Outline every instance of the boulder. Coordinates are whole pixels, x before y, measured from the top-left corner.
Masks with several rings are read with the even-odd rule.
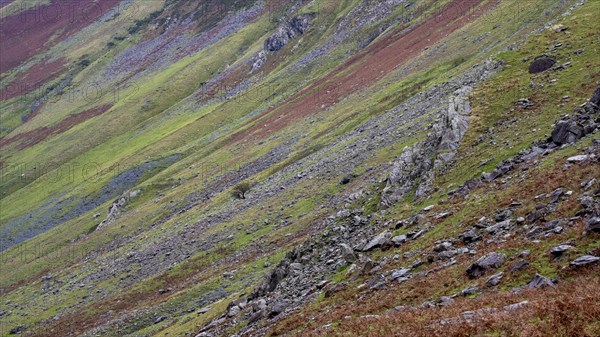
[[[278,315],[286,310],[289,305],[287,302],[283,301],[277,301],[270,307],[269,312],[269,318],[272,318]]]
[[[518,271],[523,269],[527,267],[529,265],[528,261],[524,260],[525,259],[520,259],[512,265],[511,264],[510,271],[513,272]]]
[[[384,249],[389,248],[390,245],[391,247],[391,240],[392,236],[391,232],[387,231],[384,231],[372,239],[364,246],[362,250],[366,252],[372,250],[376,248],[380,248]]]
[[[339,184],[341,185],[345,185],[351,182],[355,177],[355,175],[353,174],[346,174],[342,179]]]
[[[506,259],[506,255],[501,253],[493,252],[484,256],[479,259],[468,268],[466,272],[470,278],[476,278],[484,274],[488,270],[498,268],[503,265]]]
[[[582,126],[578,125],[578,123],[573,120],[561,120],[556,123],[554,128],[551,134],[551,138],[553,142],[559,145],[568,144],[572,143],[576,141],[581,138],[584,134],[584,130]]]
[[[600,233],[600,217],[588,217],[584,219],[586,231],[598,233]]]
[[[557,61],[553,58],[544,56],[539,56],[541,57],[538,57],[530,64],[529,69],[529,73],[532,74],[540,73],[545,71],[553,67],[556,62]]]
[[[578,155],[570,157],[567,160],[567,162],[572,163],[578,163],[583,162],[589,159],[591,157],[588,155]]]

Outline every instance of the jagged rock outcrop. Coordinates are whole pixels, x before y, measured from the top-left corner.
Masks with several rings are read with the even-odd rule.
[[[473,89],[469,86],[465,86],[456,91],[449,101],[448,109],[442,112],[440,117],[425,140],[406,148],[395,162],[382,195],[382,206],[386,207],[392,205],[416,187],[415,197],[419,198],[427,192],[434,177],[434,170],[440,169],[454,157],[458,146],[467,129],[470,111],[470,106],[468,96]]]

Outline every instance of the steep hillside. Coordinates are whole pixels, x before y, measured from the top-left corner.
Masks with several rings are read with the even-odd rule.
[[[574,336],[600,336],[600,163],[600,77],[598,1],[554,0],[385,0],[238,0],[216,1],[153,0],[95,1],[15,0],[0,2],[0,166],[0,335],[36,336]]]

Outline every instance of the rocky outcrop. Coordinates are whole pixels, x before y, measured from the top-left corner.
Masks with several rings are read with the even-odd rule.
[[[294,17],[283,23],[276,31],[276,32],[267,39],[264,44],[264,49],[269,52],[275,52],[286,46],[289,42],[291,40],[297,36],[304,34],[308,30],[310,22],[316,15],[314,13],[310,13]]]
[[[458,146],[467,129],[470,111],[468,96],[473,89],[469,86],[465,86],[456,91],[450,99],[448,108],[444,110],[425,140],[406,148],[394,163],[393,167],[382,196],[382,206],[388,207],[416,188],[415,197],[419,198],[427,192],[434,177],[434,170],[440,169],[454,157]]]
[[[114,201],[109,208],[107,213],[107,217],[96,227],[96,230],[100,230],[105,227],[113,223],[118,218],[121,213],[121,210],[129,200],[134,198],[138,196],[141,192],[140,190],[136,190],[131,192],[127,192],[121,197]]]

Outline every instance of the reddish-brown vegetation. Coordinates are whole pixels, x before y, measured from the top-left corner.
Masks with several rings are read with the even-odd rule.
[[[18,96],[32,94],[36,96],[33,98],[42,98],[45,93],[45,89],[42,85],[46,82],[57,77],[66,62],[66,58],[60,58],[50,62],[46,59],[42,60],[34,65],[23,74],[19,75],[19,79],[15,80],[2,89],[2,94],[0,99],[7,100]]]
[[[48,49],[65,38],[81,30],[109,11],[121,1],[117,0],[108,0],[102,1],[86,0],[67,2],[52,0],[49,4],[37,5],[19,13],[2,19],[2,24],[0,30],[0,39],[2,43],[0,59],[0,74],[14,68],[41,51]]]

